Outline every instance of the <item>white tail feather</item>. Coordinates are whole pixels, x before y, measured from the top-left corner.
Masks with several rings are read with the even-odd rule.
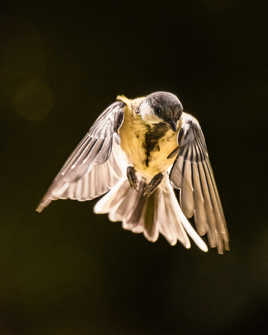
[[[205,252],[208,250],[207,246],[200,236],[196,232],[183,213],[181,209],[169,180],[168,176],[165,176],[157,190],[148,198],[144,198],[141,191],[137,191],[131,188],[127,179],[123,178],[105,195],[97,202],[94,208],[94,212],[98,214],[108,213],[110,221],[121,221],[124,229],[130,230],[135,233],[143,233],[148,240],[154,242],[158,239],[159,233],[163,234],[171,245],[175,245],[178,240],[187,248],[192,247],[188,235],[189,235],[198,247]]]

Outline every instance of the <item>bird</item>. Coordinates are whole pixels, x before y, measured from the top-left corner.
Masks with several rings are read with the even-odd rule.
[[[130,99],[123,95],[117,96],[115,101],[102,112],[62,167],[36,209],[39,213],[55,199],[72,199],[80,201],[86,201],[102,196],[94,206],[94,213],[99,214],[107,214],[111,222],[122,222],[122,228],[137,233],[143,233],[146,239],[152,242],[157,241],[160,234],[173,246],[179,241],[186,249],[191,248],[191,240],[205,253],[209,248],[217,248],[219,255],[229,250],[229,235],[225,218],[209,157],[205,139],[198,120],[193,116],[185,111],[181,102],[175,94],[163,91],[157,91],[141,97]]]

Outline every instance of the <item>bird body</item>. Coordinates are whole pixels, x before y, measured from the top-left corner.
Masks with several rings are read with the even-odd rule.
[[[189,236],[201,250],[208,251],[207,245],[200,236],[206,235],[211,248],[217,247],[220,254],[229,249],[229,236],[221,203],[208,155],[205,139],[198,121],[191,115],[184,112],[181,102],[174,94],[167,92],[155,92],[144,97],[129,99],[124,96],[118,96],[117,101],[110,105],[98,118],[63,166],[38,206],[36,211],[41,212],[52,200],[61,199],[90,200],[103,195],[93,208],[96,214],[107,213],[111,221],[121,221],[123,228],[136,233],[143,233],[148,240],[155,242],[161,233],[172,246],[179,240],[187,249],[191,247]],[[196,231],[192,226],[188,219],[194,217]]]
[[[180,124],[175,132],[170,129],[165,122],[151,124],[143,120],[141,116],[133,111],[133,107],[129,103],[125,106],[124,113],[124,120],[119,130],[120,140],[120,145],[127,157],[130,164],[133,164],[134,168],[145,177],[147,181],[151,180],[156,174],[165,172],[173,163],[177,157],[174,154],[171,158],[170,155],[178,146],[177,138],[180,128]],[[138,106],[144,98],[139,98],[134,100],[134,106]]]

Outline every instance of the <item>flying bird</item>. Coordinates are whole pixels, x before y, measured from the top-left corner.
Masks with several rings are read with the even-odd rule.
[[[197,119],[184,111],[181,103],[177,96],[168,92],[155,92],[143,97],[129,99],[124,96],[118,96],[115,102],[104,110],[70,156],[52,183],[36,210],[40,212],[55,199],[74,199],[80,201],[90,200],[105,194],[94,206],[94,213],[108,213],[110,221],[122,221],[122,227],[135,233],[142,233],[150,242],[155,242],[161,233],[172,246],[179,241],[186,249],[191,247],[190,237],[199,248],[205,252],[209,249],[202,237],[206,235],[207,242],[211,248],[216,248],[220,254],[229,249],[229,239],[227,226],[209,158],[204,136]],[[194,217],[195,230],[188,219]]]

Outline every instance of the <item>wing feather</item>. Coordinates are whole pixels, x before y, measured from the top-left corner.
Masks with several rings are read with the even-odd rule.
[[[207,234],[208,240],[211,247],[217,247],[219,253],[223,253],[225,250],[229,250],[229,238],[226,223],[212,168],[210,162],[204,136],[200,126],[197,120],[187,113],[182,113],[182,127],[178,136],[179,152],[170,173],[170,178],[174,187],[180,189],[180,199],[182,210],[188,218],[194,217],[196,228],[198,232],[201,236]]]
[[[125,103],[121,102],[114,102],[101,114],[70,156],[56,177],[38,206],[36,211],[41,212],[52,200],[61,199],[75,199],[80,201],[93,199],[108,191],[118,180],[122,175],[122,170],[124,166],[124,155],[120,148],[119,144],[114,139],[123,121]],[[119,159],[120,163],[116,163]]]

